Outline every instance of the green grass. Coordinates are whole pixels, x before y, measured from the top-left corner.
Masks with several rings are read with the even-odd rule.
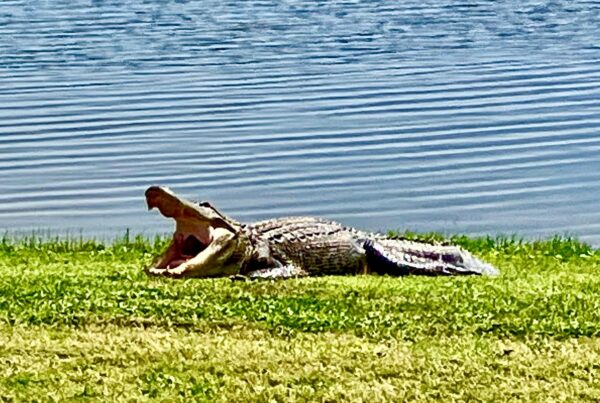
[[[517,239],[456,237],[452,239],[501,269],[501,277],[401,278],[371,276],[310,278],[275,282],[231,282],[227,279],[205,280],[175,280],[146,277],[141,270],[166,243],[161,239],[149,240],[127,236],[109,245],[87,240],[0,239],[0,400],[187,401],[194,400],[243,401],[326,401],[453,400],[598,401],[600,393],[600,252],[571,239],[560,238],[528,243]],[[434,234],[418,236],[427,239],[439,238]]]

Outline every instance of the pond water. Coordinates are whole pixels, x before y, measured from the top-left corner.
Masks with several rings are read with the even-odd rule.
[[[0,230],[19,233],[41,230],[57,234],[74,233],[100,237],[120,235],[125,231],[152,233],[169,231],[171,224],[145,209],[143,191],[151,184],[166,185],[191,198],[208,200],[241,221],[286,215],[320,215],[371,230],[403,229],[473,234],[516,234],[529,237],[568,233],[600,246],[600,1],[453,1],[447,0],[297,1],[293,0],[203,1],[5,1],[0,2]]]

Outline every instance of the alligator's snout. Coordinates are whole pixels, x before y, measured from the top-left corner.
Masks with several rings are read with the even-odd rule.
[[[193,217],[197,219],[206,219],[205,215],[195,205],[173,193],[169,188],[160,186],[151,186],[146,190],[145,194],[147,206],[149,210],[157,208],[163,216],[170,218],[178,219],[184,216]]]
[[[152,210],[154,208],[160,208],[161,204],[165,202],[168,197],[168,195],[173,193],[167,188],[158,186],[150,186],[145,192],[145,196],[148,210]]]

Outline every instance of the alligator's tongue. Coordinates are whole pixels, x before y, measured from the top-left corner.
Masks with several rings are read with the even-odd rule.
[[[191,257],[195,256],[204,250],[207,247],[194,236],[190,235],[181,242],[179,246],[179,251],[182,256],[191,256]]]

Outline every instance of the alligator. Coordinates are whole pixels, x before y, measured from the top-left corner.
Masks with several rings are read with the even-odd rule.
[[[145,271],[149,274],[177,278],[202,277],[229,277],[233,279],[283,279],[310,276],[332,275],[377,274],[396,276],[412,274],[425,275],[498,275],[497,269],[458,246],[422,242],[390,237],[381,234],[365,232],[325,219],[313,217],[289,217],[266,220],[248,224],[243,224],[224,215],[207,201],[196,202],[180,197],[166,187],[152,186],[146,190],[145,195],[148,209],[157,208],[162,215],[175,220],[175,230],[169,246]]]

